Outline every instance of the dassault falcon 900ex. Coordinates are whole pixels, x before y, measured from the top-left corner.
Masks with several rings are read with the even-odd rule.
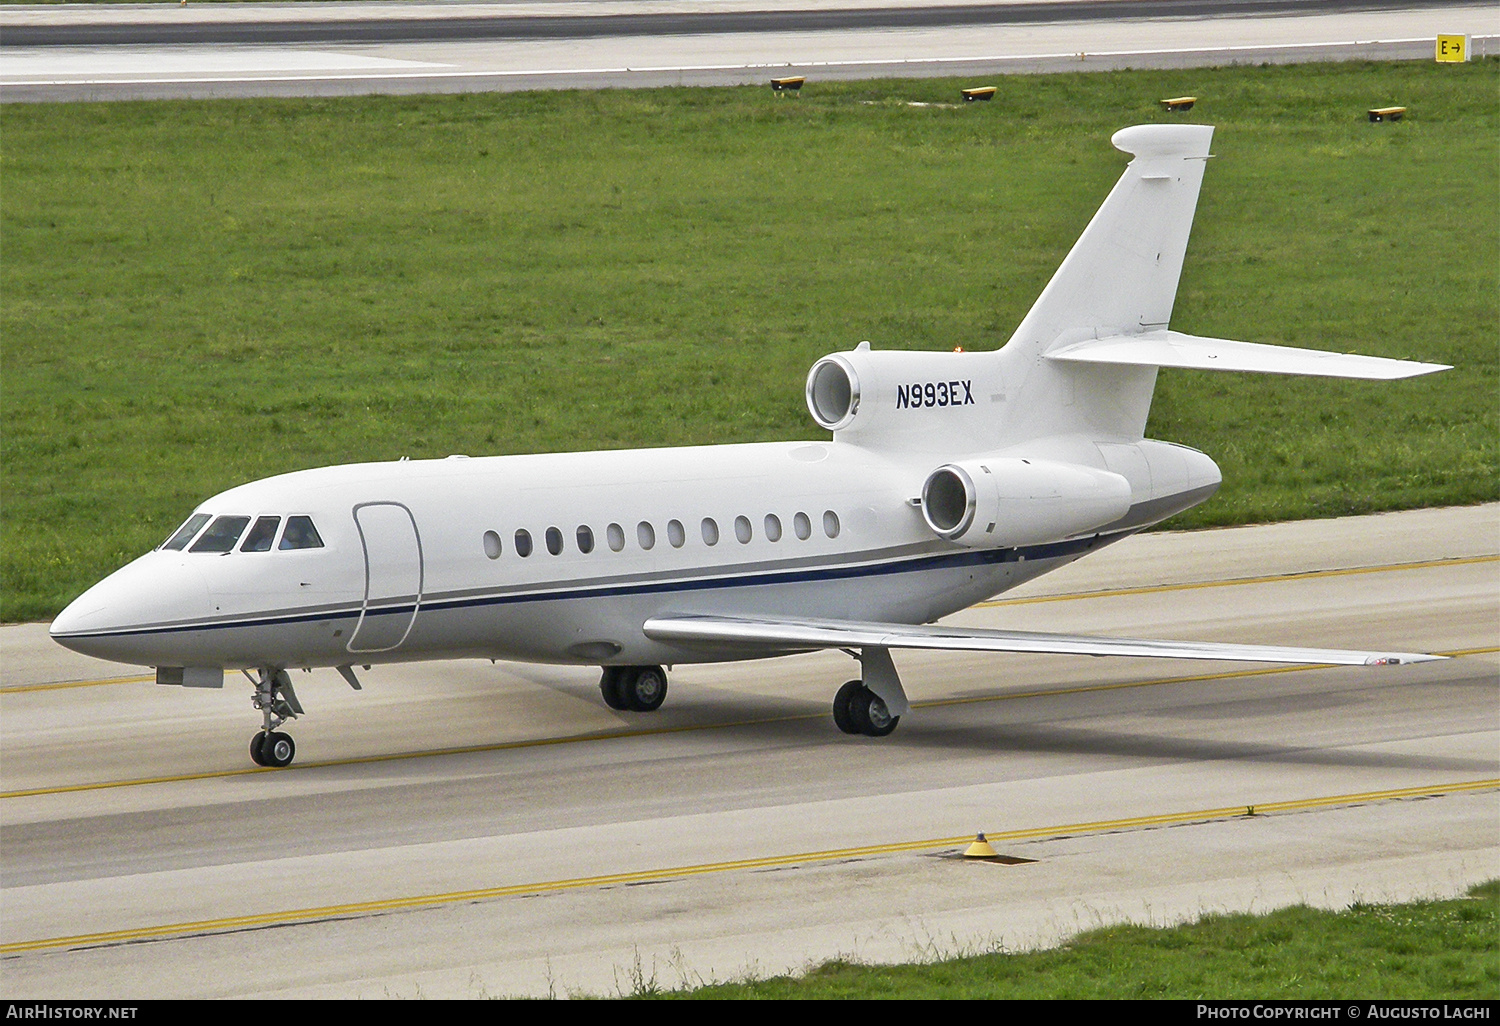
[[[933,622],[1205,501],[1221,483],[1219,467],[1203,452],[1142,437],[1160,366],[1391,380],[1446,369],[1438,365],[1191,336],[1168,328],[1213,130],[1211,126],[1157,125],[1122,129],[1112,142],[1134,158],[1008,343],[996,352],[877,352],[867,344],[817,360],[805,382],[809,412],[831,441],[369,463],[300,471],[232,488],[204,502],[166,542],[83,593],[52,623],[51,636],[71,650],[155,668],[159,683],[222,688],[226,669],[249,676],[264,725],[250,745],[257,764],[287,766],[296,748],[279,726],[302,711],[287,671],[332,666],[356,689],[355,665],[469,657],[601,665],[603,699],[614,710],[654,711],[668,690],[663,665],[758,658],[819,649],[846,649],[862,668],[833,698],[833,720],[846,733],[886,736],[910,707],[889,650],[919,648],[1341,664],[1393,663],[1436,658],[1424,654],[1175,642],[943,627]]]

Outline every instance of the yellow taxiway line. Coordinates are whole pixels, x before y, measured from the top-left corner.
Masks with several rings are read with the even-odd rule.
[[[0,956],[62,948],[86,948],[192,935],[229,932],[336,918],[354,918],[372,914],[574,890],[609,887],[771,867],[837,861],[950,847],[971,842],[973,835],[926,839],[585,877],[514,884],[452,892],[422,894],[84,934],[0,944]],[[1429,797],[1500,788],[1500,778],[1486,779],[1274,802],[1240,804],[1228,807],[985,833],[991,844],[1193,823],[1416,797]]]

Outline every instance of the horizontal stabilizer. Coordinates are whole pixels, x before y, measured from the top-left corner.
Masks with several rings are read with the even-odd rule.
[[[1380,665],[1439,660],[1445,657],[1417,653],[1379,652],[1133,639],[955,627],[827,620],[724,617],[691,614],[650,618],[644,625],[644,634],[656,641],[787,651],[867,647],[1148,657],[1329,665]]]
[[[1047,359],[1078,363],[1144,366],[1322,376],[1377,380],[1399,379],[1451,369],[1445,365],[1194,336],[1163,329],[1134,335],[1120,335],[1073,344],[1047,353]]]

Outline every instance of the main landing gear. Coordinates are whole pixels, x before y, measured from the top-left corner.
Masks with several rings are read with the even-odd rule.
[[[900,717],[891,714],[885,702],[871,690],[865,687],[862,681],[857,679],[846,682],[835,695],[833,702],[833,718],[840,731],[847,734],[860,734],[872,737],[884,737],[893,732],[898,724]]]
[[[646,712],[654,711],[662,705],[667,691],[667,679],[665,671],[659,666],[636,667],[608,666],[603,668],[600,687],[605,704],[614,710]]]
[[[861,661],[862,678],[846,682],[837,692],[833,701],[833,717],[837,728],[845,734],[885,737],[894,731],[900,719],[909,709],[908,701],[888,649],[871,646],[861,649],[857,654],[849,649],[845,652]]]
[[[285,670],[261,667],[258,678],[251,678],[256,688],[251,704],[263,714],[263,729],[254,736],[250,743],[250,757],[259,766],[280,768],[290,765],[295,755],[295,743],[289,735],[276,729],[288,720],[302,714],[303,710]]]

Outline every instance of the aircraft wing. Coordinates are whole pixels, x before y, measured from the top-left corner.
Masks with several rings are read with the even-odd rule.
[[[653,617],[644,623],[644,633],[655,641],[783,652],[829,649],[897,648],[1197,659],[1305,664],[1376,665],[1431,661],[1446,658],[1422,653],[1384,652],[1152,640],[941,626],[790,618],[734,617],[688,614]]]

